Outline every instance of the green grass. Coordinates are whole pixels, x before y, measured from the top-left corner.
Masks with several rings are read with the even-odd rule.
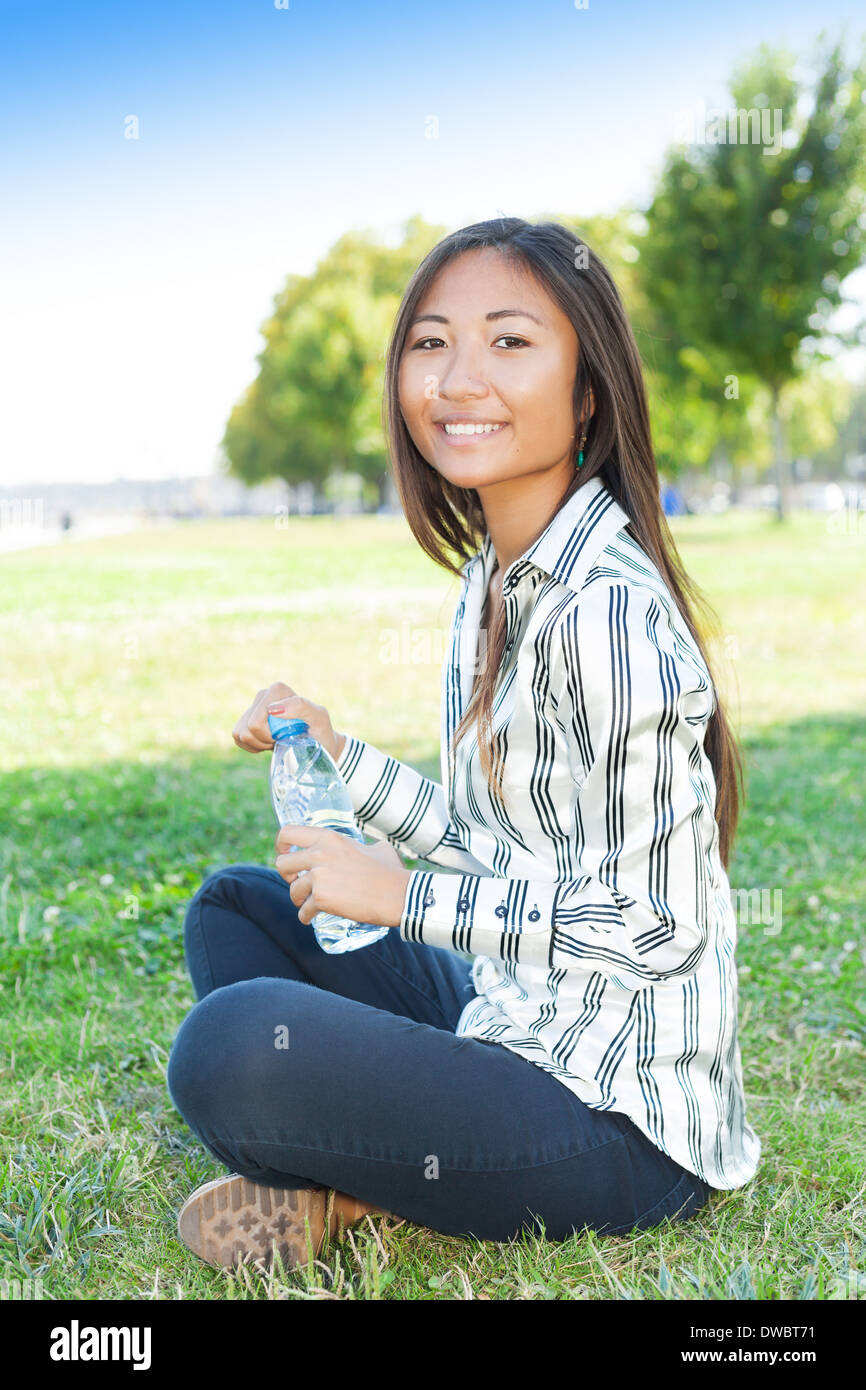
[[[798,516],[782,527],[762,516],[680,519],[674,528],[685,562],[718,611],[734,714],[748,751],[748,797],[730,877],[734,888],[782,890],[783,924],[777,936],[747,922],[740,927],[740,1035],[749,1118],[763,1140],[762,1167],[745,1189],[718,1195],[691,1221],[624,1238],[577,1237],[555,1244],[527,1235],[508,1244],[451,1239],[394,1219],[369,1220],[305,1266],[285,1274],[224,1273],[200,1264],[175,1238],[176,1212],[194,1186],[224,1171],[189,1132],[168,1098],[164,1075],[173,1036],[195,999],[183,965],[182,928],[186,904],[207,871],[242,859],[272,864],[275,828],[267,790],[267,757],[243,754],[232,743],[230,730],[257,690],[280,678],[330,710],[336,728],[357,733],[438,777],[438,703],[442,645],[459,584],[425,559],[400,518],[184,523],[139,534],[0,556],[0,702],[7,716],[0,777],[0,1116],[0,1279],[41,1279],[44,1298],[467,1299],[829,1299],[866,1297],[863,932],[866,743],[863,647],[866,538],[834,533],[820,517]],[[389,641],[403,647],[403,663],[387,662]]]

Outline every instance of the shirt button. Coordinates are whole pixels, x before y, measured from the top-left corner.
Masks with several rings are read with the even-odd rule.
[[[469,899],[464,897],[458,901],[457,906],[459,910],[464,911],[468,909],[469,905]]]

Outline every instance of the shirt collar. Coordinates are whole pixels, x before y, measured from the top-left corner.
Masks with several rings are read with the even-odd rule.
[[[510,567],[503,578],[503,593],[512,588],[529,568],[536,567],[576,591],[580,589],[594,560],[610,541],[629,522],[629,518],[597,475],[576,490],[558,510],[543,532]],[[492,544],[488,530],[478,551],[463,564],[461,572],[465,578],[489,577],[493,567]]]

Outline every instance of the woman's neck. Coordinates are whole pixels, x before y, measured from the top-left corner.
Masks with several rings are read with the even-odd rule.
[[[573,467],[570,462],[557,464],[549,469],[477,488],[498,566],[497,583],[501,586],[502,577],[512,563],[523,554],[541,534],[548,524],[572,479]]]

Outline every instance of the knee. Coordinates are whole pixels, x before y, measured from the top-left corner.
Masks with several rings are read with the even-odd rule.
[[[173,1104],[188,1121],[207,1124],[209,1115],[235,1109],[243,1110],[263,1088],[274,1084],[274,1070],[281,1071],[281,1028],[288,1034],[289,1019],[293,1014],[293,991],[312,988],[298,982],[261,977],[216,988],[197,1003],[182,1022],[171,1047],[166,1074],[166,1084]]]
[[[201,1113],[203,1106],[217,1094],[220,1088],[220,1076],[224,1086],[228,1069],[237,1061],[240,1042],[238,1024],[245,1011],[244,991],[252,982],[244,981],[214,989],[196,1004],[183,1020],[173,1042],[166,1071],[167,1088],[175,1107],[188,1119]]]

